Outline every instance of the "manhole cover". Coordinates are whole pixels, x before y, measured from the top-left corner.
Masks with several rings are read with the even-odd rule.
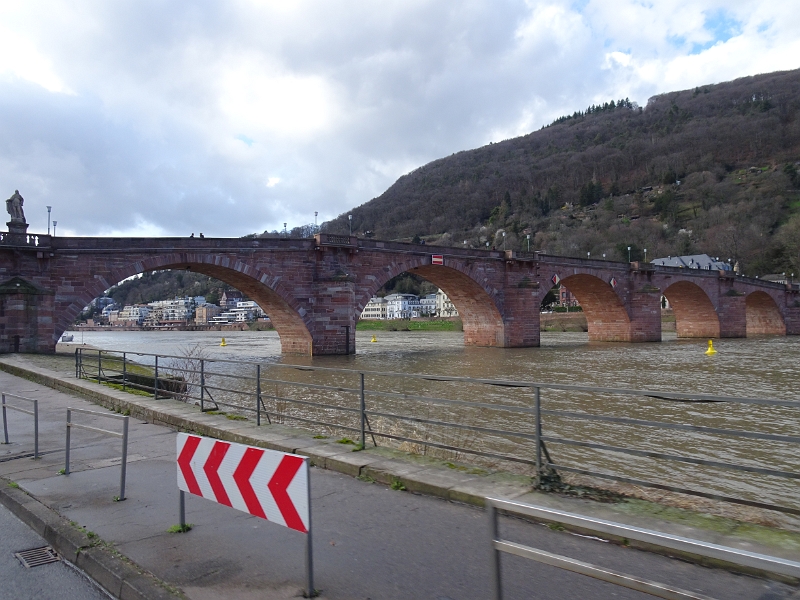
[[[26,568],[30,568],[58,561],[61,559],[56,552],[49,546],[32,549],[15,553],[15,555]]]

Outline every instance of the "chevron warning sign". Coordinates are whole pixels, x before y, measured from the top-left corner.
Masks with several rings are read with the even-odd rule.
[[[308,460],[304,457],[179,432],[177,440],[177,476],[179,489],[304,533],[309,533],[310,517]]]

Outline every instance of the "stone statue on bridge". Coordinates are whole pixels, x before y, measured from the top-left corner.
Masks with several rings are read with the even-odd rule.
[[[20,224],[26,223],[23,208],[24,200],[22,196],[20,195],[18,190],[15,190],[15,193],[10,198],[6,200],[7,210],[11,217],[11,223]]]

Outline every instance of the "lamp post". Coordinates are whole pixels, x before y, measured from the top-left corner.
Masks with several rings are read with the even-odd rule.
[[[287,237],[287,224],[285,221],[284,226],[284,237]]]
[[[505,252],[506,246],[506,233],[504,230],[502,234],[503,240],[503,249]]]
[[[647,263],[647,257],[646,259],[647,249],[645,248],[643,249],[644,255],[644,262]]]
[[[53,207],[49,206],[46,206],[48,214],[48,235],[50,235],[50,227],[51,209]]]
[[[56,232],[57,221],[55,219],[52,223],[53,227],[53,235],[55,238]]]
[[[527,234],[527,251],[530,252],[530,234]]]
[[[587,259],[590,259],[591,253],[590,251],[587,251]]]
[[[317,223],[318,211],[315,211],[315,233],[317,233],[317,229],[318,229]]]
[[[631,261],[631,246],[629,246],[627,248],[628,252],[629,264]]]
[[[352,214],[350,214],[348,215],[349,225],[349,235],[352,236]]]

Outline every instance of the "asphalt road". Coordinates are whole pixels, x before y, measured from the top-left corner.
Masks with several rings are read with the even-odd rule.
[[[110,597],[84,574],[61,561],[30,568],[24,567],[14,553],[47,545],[46,541],[9,512],[4,506],[0,505],[0,600],[106,600]]]

